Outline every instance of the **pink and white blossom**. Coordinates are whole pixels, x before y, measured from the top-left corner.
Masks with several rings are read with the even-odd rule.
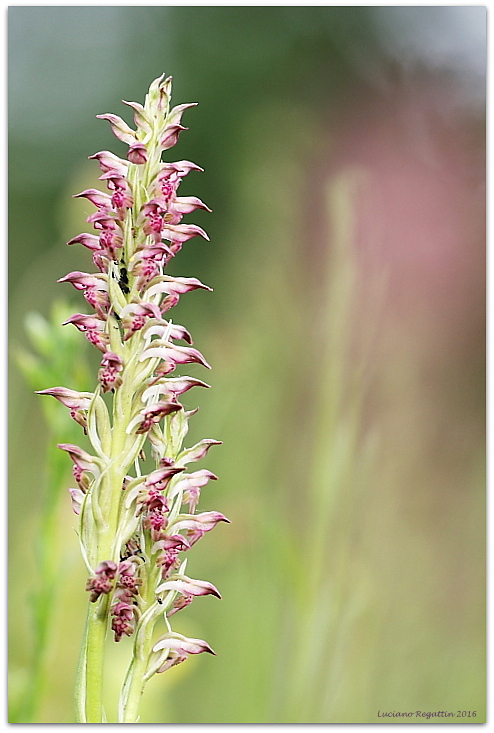
[[[215,653],[209,645],[201,639],[189,638],[175,632],[171,632],[161,637],[157,643],[153,646],[153,652],[157,652],[163,650],[168,650],[168,654],[165,660],[157,670],[158,673],[163,672],[171,667],[184,661],[188,655],[206,652],[215,655]]]
[[[178,195],[181,180],[192,171],[203,169],[188,160],[162,161],[160,156],[175,145],[183,130],[182,115],[195,104],[180,104],[170,109],[171,77],[160,76],[151,83],[144,103],[124,102],[133,112],[134,129],[116,114],[97,115],[109,123],[114,136],[128,147],[122,158],[105,149],[89,157],[98,163],[103,190],[87,188],[74,196],[88,200],[95,208],[86,216],[93,233],[81,233],[68,241],[90,250],[97,273],[74,270],[58,280],[70,284],[84,297],[92,312],[74,314],[64,322],[75,326],[102,354],[94,393],[55,387],[39,391],[60,401],[84,430],[95,455],[71,443],[58,444],[71,459],[77,488],[68,489],[73,510],[79,519],[78,535],[89,576],[86,585],[91,605],[88,617],[88,640],[84,652],[88,672],[101,662],[102,641],[100,632],[93,634],[94,623],[112,627],[115,642],[135,634],[134,659],[149,660],[148,672],[132,662],[122,693],[123,722],[136,722],[127,709],[129,696],[140,693],[148,674],[164,671],[186,659],[190,654],[215,653],[206,642],[169,631],[152,644],[152,633],[161,601],[166,621],[196,597],[206,595],[221,597],[214,584],[184,576],[185,564],[182,554],[227,517],[216,511],[195,512],[202,488],[217,476],[205,468],[186,474],[185,465],[205,457],[210,447],[221,441],[206,439],[184,449],[189,419],[198,409],[185,410],[179,399],[194,386],[210,387],[195,376],[168,376],[178,367],[192,363],[211,368],[203,354],[192,346],[192,337],[185,327],[174,323],[167,314],[185,294],[197,289],[212,291],[197,278],[166,275],[164,270],[186,242],[195,236],[209,239],[203,228],[182,219],[197,210],[212,211],[199,197]],[[185,504],[189,513],[179,514]]]

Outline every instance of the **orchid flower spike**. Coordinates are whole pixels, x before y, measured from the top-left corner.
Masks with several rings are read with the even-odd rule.
[[[163,161],[161,156],[175,145],[185,128],[181,120],[195,104],[170,105],[172,79],[163,75],[153,81],[143,103],[123,102],[132,110],[134,127],[115,114],[98,114],[128,151],[121,157],[105,149],[89,157],[99,165],[102,190],[90,188],[74,195],[95,206],[87,220],[93,231],[73,236],[68,245],[80,244],[90,251],[96,272],[73,271],[58,280],[79,290],[91,312],[74,314],[64,322],[78,329],[101,354],[94,392],[79,392],[59,386],[39,391],[61,402],[88,437],[90,448],[69,444],[58,445],[71,459],[77,488],[69,488],[70,503],[79,523],[77,532],[88,575],[89,611],[77,691],[79,722],[98,723],[105,721],[101,703],[105,638],[110,627],[116,643],[125,636],[134,637],[133,651],[120,696],[119,722],[136,722],[143,685],[154,673],[160,673],[202,651],[215,654],[206,642],[173,633],[168,619],[198,596],[221,595],[212,583],[187,577],[183,554],[219,523],[229,521],[218,511],[196,511],[202,489],[217,476],[205,469],[185,473],[187,465],[205,457],[211,447],[221,441],[206,439],[189,448],[183,446],[189,419],[197,410],[185,410],[179,399],[195,386],[210,387],[200,379],[183,375],[182,365],[197,364],[211,368],[185,328],[172,322],[169,313],[182,296],[198,297],[211,289],[197,278],[164,274],[167,265],[194,235],[209,240],[203,228],[182,219],[197,210],[212,211],[198,197],[178,195],[183,177],[202,168],[188,160]],[[157,639],[153,637],[155,624],[161,624]],[[146,451],[154,466],[145,463]]]

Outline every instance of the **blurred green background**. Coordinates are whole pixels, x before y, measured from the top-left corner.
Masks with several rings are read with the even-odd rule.
[[[205,376],[214,389],[189,395],[187,407],[201,406],[186,443],[206,437],[224,441],[203,463],[221,478],[203,491],[200,509],[225,512],[233,524],[220,526],[191,551],[188,571],[219,586],[224,600],[200,599],[175,619],[178,632],[207,639],[219,656],[193,659],[151,680],[143,699],[141,723],[375,723],[378,711],[476,711],[475,723],[485,718],[485,7],[234,7],[16,6],[9,9],[10,446],[10,721],[61,723],[73,722],[72,689],[86,606],[85,577],[66,488],[72,484],[68,459],[61,470],[48,463],[47,410],[32,391],[56,384],[36,384],[26,354],[25,314],[36,310],[48,319],[54,299],[67,298],[75,311],[84,310],[83,299],[55,280],[72,270],[92,270],[89,252],[64,243],[83,230],[90,206],[70,195],[97,184],[98,166],[86,157],[105,148],[123,155],[124,147],[95,115],[111,111],[131,120],[120,99],[142,102],[150,81],[163,72],[174,75],[173,103],[199,102],[183,119],[189,128],[167,159],[190,159],[206,169],[188,176],[180,193],[200,196],[214,211],[188,218],[207,229],[212,243],[192,239],[173,263],[171,274],[199,277],[215,291],[184,296],[173,318],[187,327],[214,370]],[[43,358],[85,389],[93,390],[95,357],[82,343],[75,362],[61,357],[67,336],[55,335]],[[40,705],[28,705],[37,637],[33,595],[48,603],[48,655],[40,661]],[[41,518],[48,495],[58,515],[50,530],[52,583],[39,588]],[[109,702],[119,689],[131,641],[126,639],[108,652]],[[64,432],[64,409],[51,418]],[[17,366],[24,348],[24,377]],[[443,722],[475,722],[457,717]]]

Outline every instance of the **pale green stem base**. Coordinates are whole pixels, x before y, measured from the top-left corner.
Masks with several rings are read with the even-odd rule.
[[[86,642],[85,665],[85,680],[86,692],[85,697],[86,723],[103,723],[103,684],[104,650],[107,626],[107,612],[108,602],[101,604],[92,604],[89,610]]]
[[[156,585],[156,568],[148,568],[149,572],[142,590],[148,610],[142,616],[137,627],[132,661],[127,672],[121,694],[120,717],[119,722],[128,723],[134,723],[138,721],[138,711],[141,698],[147,679],[145,678],[152,646],[152,637],[157,615],[151,611],[154,599],[154,589]]]
[[[136,644],[134,657],[128,671],[126,683],[128,684],[127,693],[123,711],[123,723],[134,723],[138,721],[138,712],[141,699],[145,684],[144,676],[146,672],[152,641],[152,633],[154,624],[150,624],[149,626],[141,630],[140,639],[140,643]]]

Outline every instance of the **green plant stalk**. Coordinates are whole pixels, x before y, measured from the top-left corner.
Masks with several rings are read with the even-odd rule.
[[[140,702],[146,681],[145,676],[152,644],[152,636],[154,628],[154,617],[142,619],[137,632],[132,662],[129,668],[125,686],[124,687],[127,691],[124,702],[123,709],[123,720],[119,722],[130,723],[138,722],[138,711]],[[153,602],[150,598],[148,602]]]
[[[85,698],[86,718],[85,723],[103,723],[103,685],[104,651],[108,621],[108,605],[106,597],[103,602],[89,609],[87,634],[84,641],[85,645]]]
[[[152,637],[157,616],[161,614],[161,608],[157,611],[157,604],[155,599],[154,590],[159,575],[156,566],[148,565],[145,582],[141,592],[143,607],[147,609],[140,618],[137,626],[132,659],[128,668],[122,688],[119,704],[119,723],[138,723],[138,713],[140,701],[148,678],[146,677],[152,645]],[[147,555],[151,553],[151,543],[146,541],[145,551]]]
[[[126,439],[125,429],[129,421],[129,416],[127,410],[121,410],[121,400],[114,400],[113,425],[111,432],[110,463],[106,477],[102,484],[100,499],[102,509],[106,511],[103,517],[104,523],[97,533],[97,554],[96,563],[110,559],[116,561],[120,558],[115,556],[119,549],[115,544],[119,515],[121,489],[127,466],[124,455]],[[76,683],[85,686],[85,699],[86,723],[103,723],[103,684],[104,654],[110,604],[108,596],[103,596],[97,604],[89,602],[87,625],[87,633],[84,638],[82,655],[85,660],[85,676]],[[121,394],[125,394],[126,383],[133,379],[133,370],[130,369],[123,381]],[[110,440],[110,436],[102,435],[102,444]],[[76,690],[76,698],[80,695],[80,690]]]
[[[123,723],[134,723],[138,722],[138,709],[146,681],[144,677],[148,661],[148,657],[151,650],[153,628],[154,624],[148,624],[142,629],[141,638],[141,642],[139,646],[139,650],[136,649],[132,664],[129,670],[130,677],[130,681],[126,704],[124,710]]]
[[[87,633],[83,641],[82,657],[85,661],[85,673],[82,679],[78,679],[78,685],[84,685],[85,691],[83,698],[85,702],[86,720],[78,722],[101,723],[103,716],[103,678],[105,643],[108,624],[109,598],[105,595],[97,604],[89,603],[87,622]],[[98,561],[104,558],[110,558],[112,554],[111,542],[115,535],[117,522],[109,516],[108,529],[98,537]],[[76,691],[76,696],[80,695],[80,691]]]

